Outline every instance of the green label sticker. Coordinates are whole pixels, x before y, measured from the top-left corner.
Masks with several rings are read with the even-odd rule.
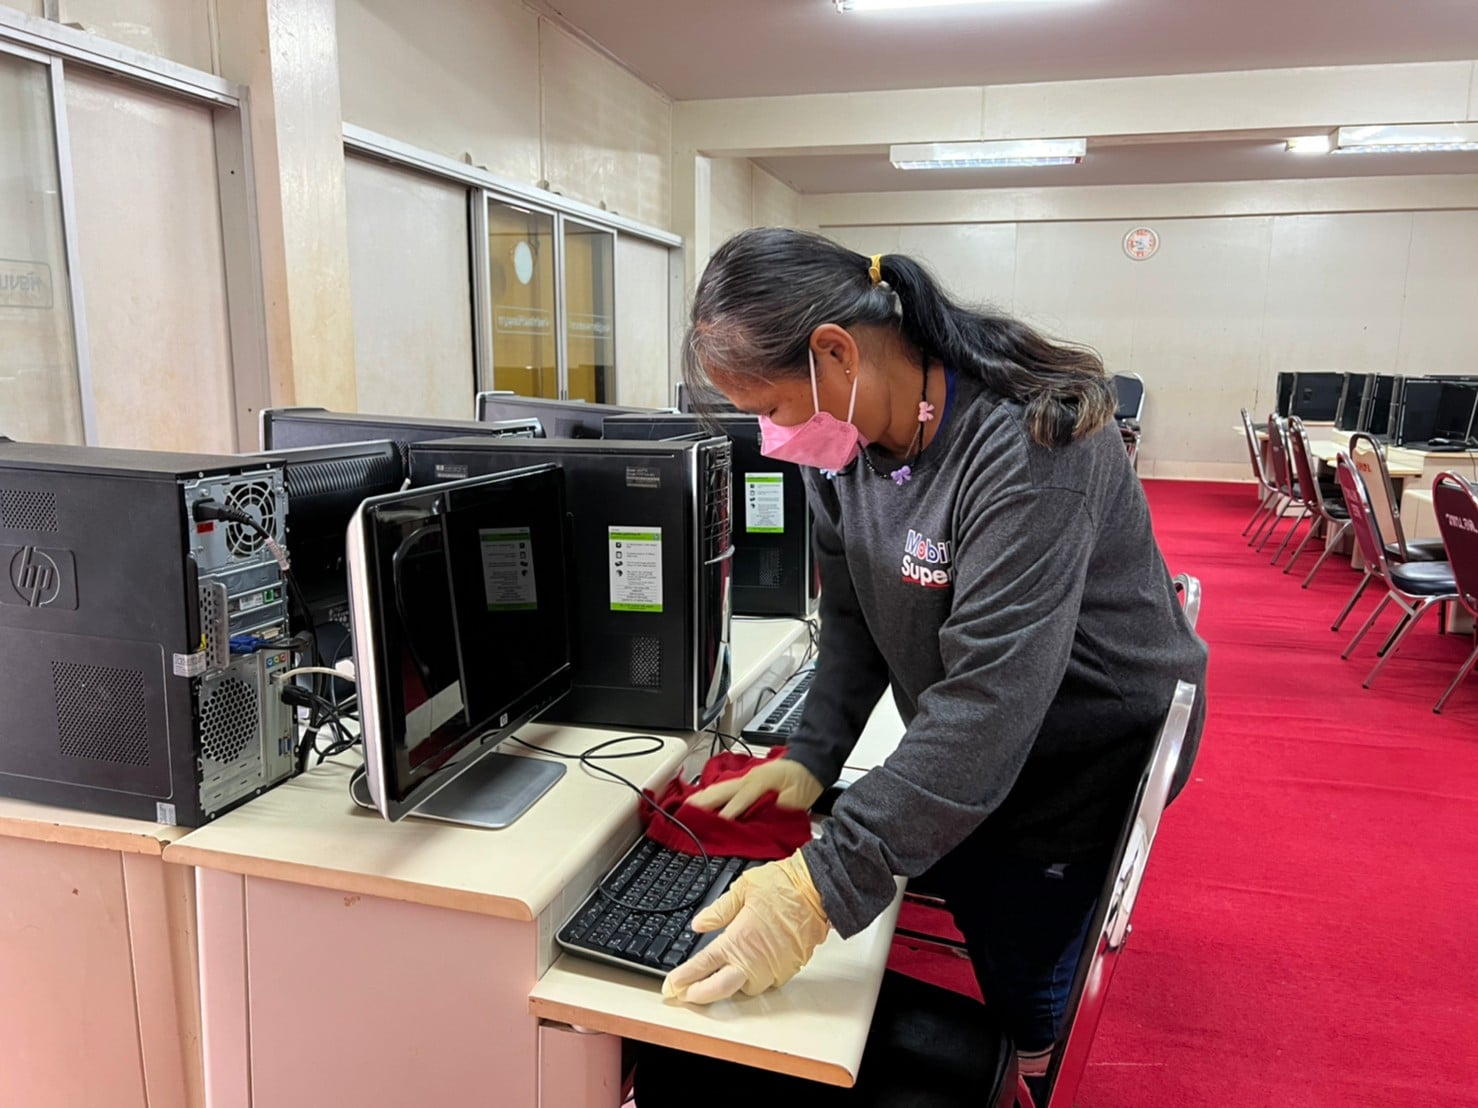
[[[611,611],[657,613],[663,612],[662,579],[662,544],[660,527],[612,526],[608,529],[610,600]]]

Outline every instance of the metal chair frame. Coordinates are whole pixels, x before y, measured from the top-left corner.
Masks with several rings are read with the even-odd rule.
[[[1405,592],[1392,578],[1390,560],[1371,505],[1365,482],[1347,452],[1340,452],[1338,478],[1345,493],[1353,530],[1367,566],[1367,578],[1362,583],[1362,590],[1372,577],[1380,579],[1386,585],[1386,592],[1340,657],[1347,660],[1390,602],[1395,601],[1403,615],[1378,652],[1378,660],[1362,684],[1367,689],[1389,659],[1395,654],[1404,639],[1430,608],[1460,599],[1457,592],[1430,595]]]
[[[1460,603],[1478,620],[1478,495],[1473,484],[1456,473],[1445,471],[1435,477],[1433,488],[1433,502],[1439,528],[1448,551]],[[1433,711],[1439,714],[1449,698],[1478,662],[1478,631],[1475,631],[1474,648],[1450,684],[1435,704]]]
[[[1294,462],[1298,482],[1313,510],[1315,516],[1303,540],[1295,550],[1283,571],[1287,575],[1310,541],[1319,530],[1319,522],[1324,524],[1326,535],[1325,549],[1300,587],[1307,588],[1318,570],[1342,541],[1350,529],[1348,516],[1342,519],[1334,515],[1317,480],[1315,463],[1307,433],[1300,418],[1295,416],[1288,419],[1288,448]]]
[[[1079,963],[1068,1002],[1066,1028],[1053,1055],[1046,1074],[1047,1090],[1043,1108],[1070,1108],[1084,1072],[1117,962],[1131,930],[1130,921],[1163,811],[1167,803],[1196,698],[1196,685],[1179,681],[1116,849],[1105,888],[1090,923],[1084,954]],[[1029,1094],[1018,1091],[1018,1102],[1032,1104]]]
[[[1259,505],[1240,534],[1246,536],[1255,523],[1259,522],[1277,500],[1280,494],[1268,474],[1263,460],[1261,448],[1251,416],[1246,408],[1241,408],[1241,415],[1248,444],[1248,449],[1254,477],[1260,488]]]

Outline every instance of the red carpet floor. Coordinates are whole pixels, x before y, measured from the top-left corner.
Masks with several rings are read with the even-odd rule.
[[[1298,572],[1285,577],[1237,536],[1253,507],[1250,486],[1146,481],[1157,532],[1171,570],[1200,576],[1205,591],[1199,629],[1210,645],[1209,718],[1192,782],[1163,821],[1134,919],[1134,932],[1116,976],[1077,1102],[1084,1108],[1434,1105],[1478,1108],[1478,674],[1472,675],[1438,717],[1430,709],[1472,646],[1466,637],[1440,636],[1430,615],[1367,691],[1360,687],[1380,639],[1374,630],[1348,663],[1338,655],[1376,601],[1374,586],[1338,636],[1328,627],[1357,581],[1347,562],[1331,558],[1307,591]],[[893,966],[973,992],[967,962],[896,946]]]

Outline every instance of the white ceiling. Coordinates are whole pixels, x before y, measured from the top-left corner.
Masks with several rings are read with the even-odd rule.
[[[1151,0],[1086,0],[1057,4],[1019,2],[907,12],[837,13],[832,0],[530,0],[530,6],[548,12],[584,34],[640,76],[677,100],[1049,81],[1287,67],[1466,59],[1478,54],[1478,0]]]
[[[900,171],[889,163],[886,153],[782,157],[755,160],[761,167],[803,194],[926,190],[1144,184],[1449,173],[1478,174],[1478,153],[1445,153],[1299,156],[1287,154],[1283,140],[1229,140],[1117,145],[1090,145],[1087,156],[1080,165],[1028,168],[920,171]]]

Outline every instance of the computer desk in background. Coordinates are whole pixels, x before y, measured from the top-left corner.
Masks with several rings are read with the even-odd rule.
[[[825,944],[806,974],[811,983],[701,1011],[661,1001],[658,980],[561,957],[553,933],[638,834],[637,800],[628,789],[572,766],[556,786],[510,828],[493,832],[411,819],[393,825],[354,807],[348,796],[349,766],[329,764],[296,778],[166,848],[164,861],[195,868],[206,1092],[210,1108],[315,1108],[332,1102],[377,1107],[484,1102],[510,1108],[616,1108],[620,1076],[620,1039],[570,1027],[636,1032],[643,1023],[656,1041],[729,1052],[755,1064],[845,1084],[856,1071],[891,938],[892,913],[863,938]],[[809,642],[798,621],[736,621],[733,630],[735,696],[788,655],[793,669]],[[658,786],[708,745],[708,736],[670,736],[661,752],[610,764],[640,786]],[[617,732],[532,726],[522,732],[531,740],[572,755]],[[553,987],[571,977],[596,979],[602,998],[570,997]],[[676,1032],[659,1025],[668,1018],[683,1023]]]

